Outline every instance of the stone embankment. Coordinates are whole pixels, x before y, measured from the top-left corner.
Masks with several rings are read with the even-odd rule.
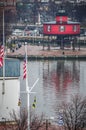
[[[50,47],[50,50],[48,50],[48,47],[44,47],[43,49],[43,46],[34,46],[28,45],[27,48],[27,55],[29,59],[35,59],[33,60],[37,59],[35,60],[40,59],[86,59],[86,48],[80,48],[80,51],[77,47],[74,51],[70,48],[66,48],[63,50],[59,49],[61,48],[55,47]],[[25,54],[25,47],[23,44],[22,47],[18,49],[13,52],[9,52],[7,53],[7,57],[15,58],[19,58],[20,59],[24,58]]]

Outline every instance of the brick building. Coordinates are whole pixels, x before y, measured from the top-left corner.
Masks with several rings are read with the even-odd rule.
[[[15,9],[16,5],[16,0],[0,0],[0,11],[2,8],[9,9]]]
[[[3,9],[4,11],[4,21],[5,25],[4,23],[5,27],[5,36],[8,36],[10,34],[11,30],[11,24],[14,20],[15,17],[14,17],[16,14],[16,0],[0,0],[0,20],[1,18],[0,23],[0,42],[2,42],[3,38],[2,39],[3,33],[2,35],[3,31]]]

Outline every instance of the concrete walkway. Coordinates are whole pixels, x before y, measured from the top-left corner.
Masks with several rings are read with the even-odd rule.
[[[34,57],[32,56],[37,57],[61,57],[66,56],[64,57],[69,56],[74,56],[72,57],[76,56],[75,57],[79,56],[86,57],[86,48],[80,48],[80,49],[79,51],[77,47],[74,51],[70,48],[66,48],[63,50],[62,50],[58,47],[51,47],[49,51],[47,46],[46,48],[45,46],[44,51],[42,46],[34,46],[28,45],[27,48],[27,54],[30,58],[31,56]],[[17,57],[21,56],[21,57],[25,55],[25,48],[23,44],[22,47],[17,50],[16,50],[13,52],[11,52],[7,53],[7,56],[15,57],[19,56]],[[64,55],[63,53],[64,51]]]

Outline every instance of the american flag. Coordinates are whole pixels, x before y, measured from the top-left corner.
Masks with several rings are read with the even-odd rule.
[[[0,46],[0,67],[4,66],[3,65],[3,61],[4,53],[4,46]]]
[[[4,58],[0,57],[0,67],[4,66],[3,65],[3,59]]]
[[[23,64],[23,79],[26,79],[26,59],[25,57]]]
[[[3,44],[0,48],[0,57],[2,57],[3,59],[4,55],[4,47]]]

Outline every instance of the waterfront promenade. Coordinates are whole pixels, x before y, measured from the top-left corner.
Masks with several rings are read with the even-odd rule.
[[[80,48],[80,50],[77,48],[76,47],[74,51],[73,52],[72,48],[64,48],[64,50],[62,50],[58,47],[50,47],[50,50],[48,50],[48,47],[44,47],[43,49],[43,46],[41,46],[33,45],[35,46],[29,45],[27,47],[27,54],[28,58],[37,59],[50,59],[48,58],[52,59],[56,59],[61,58],[59,59],[63,58],[61,59],[76,58],[82,58],[86,59],[86,48]],[[7,57],[18,58],[23,58],[25,54],[25,48],[23,44],[21,48],[19,48],[13,52],[9,51],[11,52],[7,52]]]

